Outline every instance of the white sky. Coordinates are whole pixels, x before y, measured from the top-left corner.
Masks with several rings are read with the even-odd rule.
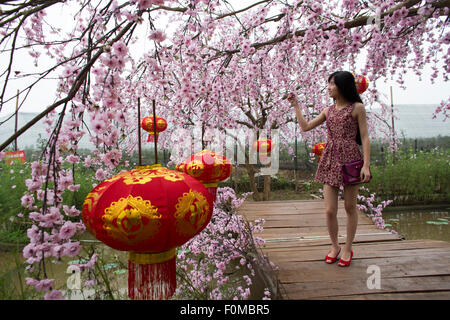
[[[389,79],[385,84],[382,79],[376,82],[377,88],[389,98],[390,94],[389,87],[393,86],[393,100],[394,104],[437,104],[446,99],[450,96],[450,82],[445,82],[440,76],[432,85],[430,79],[431,72],[431,67],[427,65],[424,69],[421,82],[411,69],[404,75],[406,90],[401,89],[399,85]],[[42,111],[48,106],[55,101],[55,95],[56,81],[48,80],[41,83],[34,89],[21,109],[21,112],[38,112]],[[48,11],[46,21],[51,22],[53,26],[65,27],[71,29],[74,21],[71,19],[67,19],[67,15],[59,9],[51,9],[54,11]],[[16,65],[13,71],[18,69],[24,72],[32,72],[37,70],[33,65],[32,59],[26,54],[15,57]],[[23,87],[23,80],[16,80],[9,83],[8,96],[14,95],[18,88]],[[1,118],[15,111],[15,101],[11,101],[3,106],[0,116]],[[235,10],[247,5],[249,1],[234,0],[230,3],[236,3]],[[361,69],[363,62],[362,57],[357,64],[357,69]],[[2,66],[6,63],[5,59],[1,59],[0,66]],[[141,38],[147,39],[148,34],[142,34]],[[140,49],[143,51],[146,49],[146,42]],[[164,29],[164,27],[156,26],[157,28]]]

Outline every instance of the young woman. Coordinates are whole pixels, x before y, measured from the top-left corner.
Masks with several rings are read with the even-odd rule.
[[[346,242],[343,248],[341,257],[338,263],[339,266],[349,266],[353,256],[352,245],[357,228],[358,216],[356,205],[359,185],[344,185],[341,170],[341,165],[346,162],[363,159],[364,165],[360,173],[362,182],[368,182],[370,178],[370,145],[367,126],[365,108],[357,91],[354,77],[349,71],[338,71],[331,74],[328,79],[328,92],[330,97],[334,99],[334,104],[324,109],[317,117],[310,121],[305,120],[295,94],[290,93],[287,100],[293,105],[302,131],[308,131],[320,125],[328,119],[327,142],[317,169],[315,180],[324,184],[324,197],[326,209],[326,218],[328,230],[332,245],[330,250],[325,258],[325,263],[335,263],[341,251],[338,240],[338,230],[337,211],[339,186],[344,186],[344,203],[347,216],[347,233]],[[362,143],[363,155],[362,157],[357,141],[357,135]]]

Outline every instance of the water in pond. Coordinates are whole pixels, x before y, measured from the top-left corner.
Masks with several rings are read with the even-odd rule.
[[[450,242],[450,207],[442,207],[444,208],[432,209],[413,209],[409,208],[405,209],[393,209],[388,211],[386,210],[382,213],[387,227],[396,231],[408,240],[424,239],[441,240]]]
[[[85,281],[94,279],[89,271],[81,271],[76,265],[88,262],[74,257],[65,257],[58,262],[51,258],[47,258],[46,271],[48,278],[55,279],[54,288],[62,291],[65,298],[74,300],[85,299],[109,299],[107,291],[91,286],[87,286]],[[98,266],[103,274],[107,279],[109,288],[108,292],[112,292],[116,298],[127,299],[127,275],[128,253],[114,250],[93,239],[93,237],[86,232],[81,238],[84,249],[80,254],[87,257],[91,255],[86,252],[92,252],[93,246],[98,256]],[[30,286],[24,284],[24,278],[30,276],[23,269],[25,260],[22,255],[22,250],[17,249],[10,251],[0,251],[0,299],[20,299],[24,298],[21,294],[21,288],[29,292],[32,291]],[[103,278],[99,275],[97,280],[102,283],[101,288],[105,287]],[[21,274],[19,277],[19,269]]]
[[[58,263],[50,258],[47,260],[46,271],[48,278],[55,279],[54,288],[62,291],[66,299],[74,300],[95,299],[111,299],[109,292],[113,294],[114,299],[128,299],[127,291],[128,287],[128,252],[114,250],[94,239],[87,231],[81,238],[83,249],[81,256],[88,257],[94,248],[99,257],[97,261],[98,269],[96,269],[96,281],[93,286],[88,286],[85,280],[94,280],[93,274],[86,270],[78,272],[70,267],[73,265],[87,263],[78,259],[78,257],[65,257]],[[36,299],[33,288],[24,284],[24,278],[29,276],[24,271],[24,260],[21,249],[2,252],[0,247],[0,299]],[[252,294],[249,299],[261,299],[266,286],[261,279],[255,276],[251,290]],[[236,272],[231,275],[231,281],[240,280],[244,274],[249,275],[250,270],[242,268],[240,272]],[[175,295],[172,299],[179,299]],[[24,295],[21,290],[26,290]],[[107,282],[109,289],[105,286]],[[238,259],[234,263],[238,263]]]

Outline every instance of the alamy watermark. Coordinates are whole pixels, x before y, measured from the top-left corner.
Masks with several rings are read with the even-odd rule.
[[[66,273],[71,274],[68,278],[66,283],[69,290],[81,290],[81,270],[78,266],[74,265],[71,265],[67,268]]]
[[[366,22],[366,25],[371,25],[376,26],[379,31],[381,28],[381,9],[373,6],[369,3],[367,3],[368,6],[371,11],[375,12],[375,15],[369,16]]]
[[[367,288],[372,290],[375,289],[381,289],[381,270],[379,266],[375,265],[369,265],[366,272],[367,274],[371,274],[368,278],[366,284],[367,284]]]

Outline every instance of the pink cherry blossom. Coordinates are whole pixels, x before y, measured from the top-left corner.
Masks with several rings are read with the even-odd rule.
[[[97,170],[95,176],[97,180],[101,181],[105,180],[106,176],[106,174],[104,170],[100,168],[100,169]]]
[[[121,41],[120,41],[113,44],[114,52],[118,57],[122,58],[127,54],[128,50],[127,46]]]
[[[38,292],[43,291],[48,291],[54,284],[54,279],[48,279],[40,280],[40,281],[30,278],[26,278],[26,283],[35,287]]]
[[[78,191],[80,187],[80,184],[76,184],[78,185],[70,185],[66,188],[69,190],[73,192]]]
[[[166,39],[166,35],[160,30],[157,30],[153,32],[149,37],[150,40],[153,40],[158,42],[162,42]]]
[[[71,163],[78,163],[79,161],[79,157],[78,157],[74,155],[69,155],[66,160]]]
[[[70,209],[67,205],[63,205],[63,210],[66,215],[70,217],[74,217],[79,216],[80,212],[75,206],[72,206]]]
[[[64,240],[67,239],[71,238],[76,232],[76,228],[75,224],[69,221],[68,221],[64,223],[60,230],[59,237]]]
[[[82,247],[80,246],[79,242],[69,242],[63,244],[64,250],[64,255],[66,255],[70,257],[74,257],[77,256],[80,251]]]
[[[44,297],[45,300],[63,300],[63,298],[62,291],[58,290],[52,290],[52,291],[45,294]]]

